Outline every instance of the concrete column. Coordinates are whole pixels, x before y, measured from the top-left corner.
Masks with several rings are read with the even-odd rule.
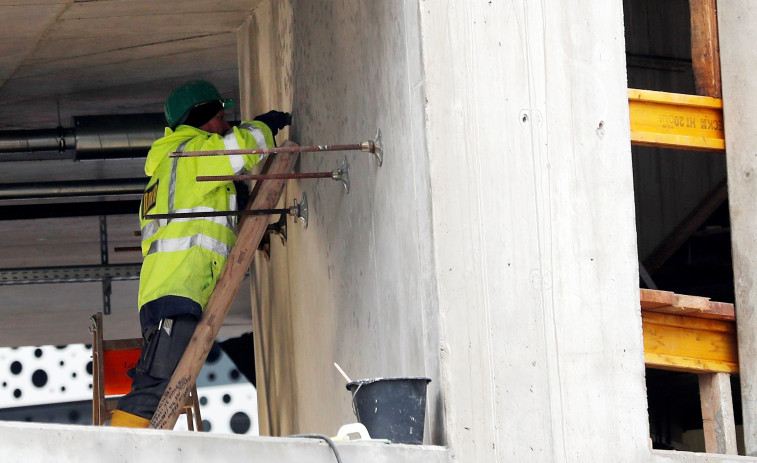
[[[632,178],[622,3],[593,0],[559,3],[450,0],[421,3],[427,95],[427,120],[442,347],[442,364],[448,441],[458,461],[641,462],[649,457]]]
[[[730,216],[739,349],[743,415],[746,455],[757,456],[757,361],[757,318],[755,311],[757,304],[757,205],[754,198],[757,191],[757,98],[757,49],[753,45],[757,40],[757,4],[752,0],[728,0],[718,2],[718,19],[720,35],[721,67],[724,107]]]

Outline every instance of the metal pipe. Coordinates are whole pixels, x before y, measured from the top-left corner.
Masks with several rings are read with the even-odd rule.
[[[61,197],[138,194],[142,194],[147,183],[147,179],[140,178],[132,179],[91,180],[63,181],[59,182],[0,184],[0,200],[21,199],[32,199]]]
[[[72,129],[61,128],[55,129],[25,130],[16,130],[0,131],[0,153],[36,152],[45,151],[59,152],[72,151],[76,146],[76,141],[74,133]]]
[[[79,217],[84,217],[104,215],[135,215],[139,209],[140,199],[119,199],[120,200],[72,202],[64,203],[46,201],[40,204],[28,204],[0,205],[0,221],[13,220],[22,220],[46,218]]]
[[[165,129],[165,119],[162,113],[143,114],[112,115],[94,116],[82,116],[73,118],[76,137],[76,160],[108,159],[123,158],[145,157],[154,141],[162,137]]]
[[[164,135],[165,121],[162,113],[84,116],[73,117],[74,128],[60,127],[53,129],[19,130],[0,131],[0,161],[16,161],[70,158],[76,160],[111,159],[142,157],[146,156],[153,142]]]
[[[168,155],[171,157],[184,157],[225,156],[245,154],[265,154],[288,153],[315,152],[344,151],[361,151],[375,153],[375,146],[373,141],[370,140],[357,144],[325,145],[298,146],[251,149],[221,150],[194,152],[173,152]]]

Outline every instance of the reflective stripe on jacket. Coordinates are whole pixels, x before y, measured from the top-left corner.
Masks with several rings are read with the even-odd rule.
[[[251,168],[261,160],[258,155],[217,156],[172,158],[167,155],[171,152],[261,148],[274,146],[270,129],[263,122],[244,122],[224,136],[209,133],[190,126],[181,125],[174,131],[167,127],[164,136],[153,144],[146,161],[145,172],[151,178],[146,187],[140,208],[143,262],[140,280],[138,304],[141,310],[144,304],[164,296],[182,296],[197,302],[204,308],[236,239],[237,217],[222,217],[167,219],[145,219],[144,215],[189,212],[204,212],[236,210],[236,192],[232,182],[196,182],[197,175],[232,175]]]

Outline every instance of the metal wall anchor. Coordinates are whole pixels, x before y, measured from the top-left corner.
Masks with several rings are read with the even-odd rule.
[[[289,214],[295,218],[295,222],[298,218],[304,229],[307,229],[308,225],[308,204],[306,195],[303,191],[300,202],[299,204],[295,198],[294,201],[294,205],[289,207]]]
[[[374,140],[370,140],[362,142],[360,146],[361,151],[373,153],[376,156],[379,166],[382,166],[383,162],[383,149],[382,136],[380,128],[378,128]]]
[[[331,178],[336,181],[341,181],[345,189],[346,193],[349,193],[350,189],[349,171],[349,167],[346,155],[341,167],[333,171],[332,172]]]
[[[269,224],[267,228],[266,232],[270,234],[274,234],[278,235],[281,240],[282,245],[285,246],[287,241],[287,214],[282,214],[277,222]]]

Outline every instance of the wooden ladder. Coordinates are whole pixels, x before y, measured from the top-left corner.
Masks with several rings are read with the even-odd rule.
[[[202,318],[171,379],[151,421],[150,427],[158,429],[172,429],[178,418],[182,405],[193,386],[220,329],[233,300],[236,295],[269,223],[269,215],[247,216],[241,223],[238,237],[206,306]],[[287,180],[265,180],[257,182],[251,194],[252,201],[247,205],[247,209],[270,209],[275,207],[283,192]],[[269,157],[263,172],[270,174],[292,173],[299,153],[288,153],[282,152]],[[285,141],[281,147],[298,146],[290,141]]]

